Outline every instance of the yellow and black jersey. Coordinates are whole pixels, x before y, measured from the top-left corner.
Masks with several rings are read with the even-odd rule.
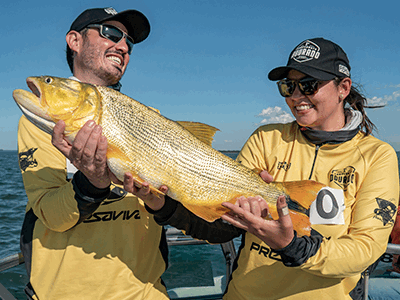
[[[155,212],[155,220],[161,224],[168,224],[184,230],[195,237],[221,243],[242,233],[242,242],[234,270],[223,300],[300,299],[351,299],[350,293],[355,287],[360,278],[361,273],[384,253],[393,224],[397,209],[399,194],[399,178],[397,157],[393,147],[371,136],[365,136],[358,128],[349,136],[344,132],[338,132],[336,141],[330,142],[329,132],[326,142],[316,144],[310,141],[297,123],[288,124],[278,124],[262,126],[251,135],[238,156],[237,160],[251,169],[267,170],[278,181],[314,180],[326,184],[327,190],[312,203],[309,214],[314,234],[309,237],[295,238],[288,247],[275,251],[255,236],[218,220],[211,224],[206,223],[183,208],[181,204],[172,202],[169,198],[166,204],[171,208]]]
[[[28,199],[23,227],[21,233],[21,248],[24,255],[30,282],[25,290],[31,299],[94,299],[168,299],[166,290],[160,278],[167,265],[167,245],[163,228],[156,223],[153,218],[146,210],[142,201],[131,194],[127,194],[121,187],[112,185],[110,189],[99,190],[92,186],[80,171],[73,175],[72,180],[68,179],[66,158],[51,144],[51,136],[38,129],[23,116],[20,120],[18,132],[18,146],[21,171]]]

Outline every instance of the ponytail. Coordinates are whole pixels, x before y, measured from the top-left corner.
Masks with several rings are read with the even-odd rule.
[[[344,99],[343,105],[349,104],[352,109],[360,111],[362,115],[361,129],[364,130],[366,136],[372,134],[372,130],[376,130],[376,127],[368,117],[365,112],[365,108],[378,108],[383,106],[367,106],[367,100],[365,96],[361,93],[359,88],[353,84],[350,91],[349,95]],[[343,78],[336,78],[336,83],[338,86]],[[349,113],[347,109],[345,109],[345,114],[347,118],[348,113]]]

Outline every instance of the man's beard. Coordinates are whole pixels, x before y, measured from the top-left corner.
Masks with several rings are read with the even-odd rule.
[[[112,53],[116,51],[103,53],[96,47],[87,42],[82,53],[82,59],[84,67],[94,75],[99,78],[100,78],[105,82],[107,86],[116,84],[122,77],[123,73],[122,69],[115,66],[106,69],[101,65],[97,65],[95,64],[101,62],[107,53],[111,52]]]

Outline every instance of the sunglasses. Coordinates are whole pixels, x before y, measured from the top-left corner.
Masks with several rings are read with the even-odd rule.
[[[99,32],[102,37],[112,41],[112,42],[117,43],[121,41],[121,40],[125,38],[128,48],[128,54],[131,55],[134,43],[134,42],[133,38],[128,35],[117,27],[107,24],[92,24],[87,26],[87,28],[95,28],[99,29]]]
[[[312,95],[318,92],[318,85],[321,81],[317,79],[311,77],[307,77],[300,80],[296,80],[284,79],[277,82],[279,91],[282,96],[284,97],[288,97],[292,96],[295,90],[296,86],[298,86],[300,91],[303,95]]]

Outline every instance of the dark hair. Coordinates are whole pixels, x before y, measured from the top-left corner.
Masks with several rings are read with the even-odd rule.
[[[378,108],[383,106],[368,106],[366,97],[361,93],[360,89],[361,89],[360,85],[354,84],[353,82],[349,95],[344,99],[343,104],[345,106],[347,102],[350,106],[350,107],[361,112],[362,116],[361,129],[365,129],[364,130],[366,136],[371,135],[373,130],[376,130],[376,127],[368,117],[365,112],[365,108]],[[335,81],[337,87],[344,78],[336,78]],[[349,112],[345,108],[345,113],[346,117]]]
[[[73,69],[74,55],[74,51],[71,50],[68,44],[66,46],[66,57],[68,65],[71,71],[71,73],[73,73]],[[83,39],[86,39],[87,33],[87,28],[83,28],[79,33],[82,35]]]

